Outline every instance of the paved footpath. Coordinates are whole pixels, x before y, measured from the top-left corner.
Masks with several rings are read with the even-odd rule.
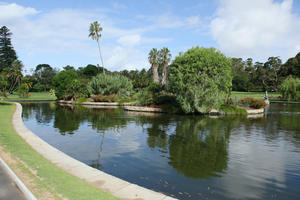
[[[17,187],[12,181],[9,176],[8,176],[0,164],[0,200],[25,200],[25,199],[22,194]]]

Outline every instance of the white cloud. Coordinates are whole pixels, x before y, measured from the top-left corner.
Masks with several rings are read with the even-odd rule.
[[[99,59],[97,47],[96,43],[88,37],[88,30],[91,22],[98,20],[103,28],[102,37],[100,43],[104,52],[104,64],[110,69],[118,69],[118,67],[128,67],[131,69],[141,68],[147,66],[147,56],[143,51],[136,46],[139,44],[146,44],[151,42],[156,43],[163,43],[169,41],[169,38],[144,37],[144,35],[153,29],[145,26],[134,28],[120,28],[110,15],[110,11],[97,9],[91,10],[63,9],[55,9],[47,12],[37,11],[36,9],[15,4],[0,4],[0,24],[8,26],[13,34],[12,42],[18,54],[21,58],[26,66],[33,67],[37,64],[35,57],[42,57],[48,59],[41,62],[52,64],[58,64],[61,61],[53,61],[53,57],[63,59],[65,63],[59,64],[59,67],[76,62],[77,59],[85,60],[85,64],[90,63],[97,63]],[[82,63],[77,63],[76,66],[84,65]]]
[[[293,0],[283,0],[281,3],[270,0],[222,0],[216,13],[216,17],[211,21],[211,31],[214,37],[217,41],[221,50],[227,55],[235,57],[253,57],[259,60],[264,60],[271,56],[277,56],[281,55],[284,59],[293,56],[300,51],[299,47],[300,43],[300,18],[292,13]]]
[[[0,4],[0,19],[5,22],[5,21],[14,20],[18,18],[24,17],[25,16],[37,14],[38,12],[36,9],[32,8],[26,8],[18,5],[14,3],[10,4]]]
[[[186,23],[190,26],[196,26],[200,25],[201,21],[199,16],[193,16],[186,18]]]
[[[140,69],[149,66],[149,64],[147,60],[147,54],[133,47],[123,46],[117,46],[113,48],[113,49],[109,51],[111,56],[107,59],[107,64],[109,67],[110,65],[112,70],[117,70],[117,71],[126,69],[131,70]]]
[[[141,36],[137,34],[133,34],[135,35],[127,35],[123,36],[118,39],[118,42],[124,46],[134,46],[140,43],[141,39]]]

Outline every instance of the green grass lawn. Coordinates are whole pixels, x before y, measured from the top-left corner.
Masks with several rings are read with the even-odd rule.
[[[47,191],[56,199],[81,200],[95,199],[104,200],[118,199],[111,195],[102,191],[95,187],[66,172],[60,168],[53,164],[31,148],[14,130],[11,123],[11,118],[15,109],[15,104],[12,103],[0,102],[0,144],[1,152],[3,152],[10,155],[16,161],[10,163],[10,167],[14,170],[18,170],[31,179],[29,186],[27,185],[38,199],[46,199],[43,191]]]
[[[6,98],[3,99],[8,100],[56,100],[56,97],[55,96],[51,96],[49,92],[30,92],[30,96],[26,98],[22,97],[22,98],[16,93],[10,95]]]
[[[250,97],[258,99],[264,99],[265,93],[263,92],[240,92],[232,91],[232,96],[233,100],[235,98],[238,100],[245,97]],[[278,93],[273,92],[275,93],[273,93],[269,92],[268,94],[269,98],[276,98],[280,96],[280,94]]]

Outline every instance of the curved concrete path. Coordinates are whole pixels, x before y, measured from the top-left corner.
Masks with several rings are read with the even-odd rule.
[[[16,103],[16,110],[13,116],[12,123],[14,128],[19,135],[34,149],[50,161],[69,173],[117,197],[121,199],[128,200],[174,200],[174,198],[165,195],[142,187],[135,184],[130,183],[96,169],[89,166],[75,159],[74,159],[50,145],[41,139],[29,130],[24,124],[21,117],[22,113],[22,106],[18,103]]]

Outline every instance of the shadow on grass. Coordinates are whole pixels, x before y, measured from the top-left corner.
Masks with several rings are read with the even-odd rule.
[[[0,106],[3,105],[11,105],[11,103],[5,102],[0,101]]]

